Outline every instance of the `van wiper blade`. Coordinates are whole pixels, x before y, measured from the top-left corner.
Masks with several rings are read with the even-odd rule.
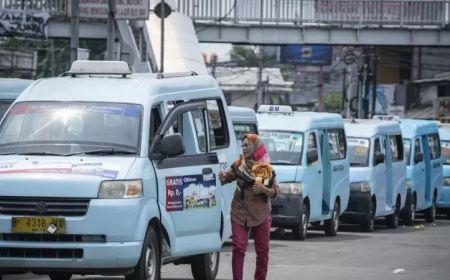
[[[13,153],[11,154],[22,155],[27,155],[44,156],[63,156],[63,154],[57,153],[41,152],[30,152],[26,153]]]
[[[121,155],[136,154],[136,151],[125,150],[115,149],[96,149],[98,150],[93,150],[80,152],[68,154],[63,155],[65,156],[83,155]]]

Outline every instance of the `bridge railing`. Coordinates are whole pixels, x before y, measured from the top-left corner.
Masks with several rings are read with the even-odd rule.
[[[359,24],[370,25],[389,25],[402,26],[407,25],[411,26],[436,25],[443,26],[449,24],[450,0],[218,0],[177,0],[177,9],[182,13],[191,16],[193,20],[216,22],[253,22],[271,24],[289,23],[298,24],[344,24],[355,25]]]
[[[52,15],[65,16],[67,15],[68,7],[70,0],[0,0],[0,8],[7,9],[23,10],[44,11],[48,11]]]

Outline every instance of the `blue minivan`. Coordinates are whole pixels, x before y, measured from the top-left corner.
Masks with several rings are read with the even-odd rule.
[[[405,180],[406,176],[406,162],[404,158],[403,144],[401,130],[398,122],[378,120],[353,120],[345,121],[345,128],[347,136],[348,150],[350,165],[350,200],[346,211],[343,216],[343,221],[359,223],[363,231],[370,232],[374,230],[374,223],[376,218],[385,217],[387,227],[396,228],[398,224],[400,210],[404,207],[406,198]]]
[[[32,80],[13,78],[0,78],[0,120],[13,102],[25,88],[31,84],[34,81]]]
[[[448,218],[450,218],[450,124],[445,123],[439,125],[439,132],[441,143],[441,152],[443,163],[443,185],[440,197],[438,201],[438,206],[439,212],[446,213]]]
[[[431,121],[414,119],[399,119],[402,132],[406,159],[407,163],[407,178],[406,182],[407,190],[407,205],[402,211],[402,217],[406,225],[413,225],[415,218],[415,213],[420,211],[424,213],[426,222],[434,222],[436,215],[437,203],[442,187],[442,167],[441,148],[438,125],[435,121]]]
[[[347,155],[346,134],[345,136],[343,121],[340,115],[327,113],[303,112],[293,112],[289,106],[265,105],[258,110],[257,116],[260,134],[266,146],[280,186],[280,194],[272,202],[272,227],[291,228],[295,239],[302,240],[307,236],[308,223],[324,221],[325,235],[334,237],[338,231],[340,216],[347,207],[349,192],[349,165]]]

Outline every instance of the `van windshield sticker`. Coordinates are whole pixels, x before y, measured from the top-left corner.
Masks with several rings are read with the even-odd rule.
[[[140,114],[140,109],[137,105],[119,104],[107,104],[103,105],[95,104],[82,104],[78,103],[65,105],[61,105],[60,103],[51,104],[53,103],[47,103],[45,104],[18,104],[14,106],[11,112],[13,115],[17,115],[29,113],[37,113],[49,111],[60,110],[67,110],[83,112],[88,112],[101,113],[113,115],[118,115],[139,118]]]
[[[165,178],[166,192],[166,212],[178,211],[211,208],[216,206],[216,178],[214,174],[209,174],[207,175],[170,176]]]
[[[348,138],[347,141],[349,146],[357,146],[364,147],[368,148],[369,146],[369,141],[368,139],[364,139]]]
[[[73,174],[84,175],[89,175],[112,179],[116,178],[119,171],[119,166],[115,164],[96,162],[73,163],[67,162],[36,161],[19,162],[15,161],[9,162],[0,162],[0,174],[10,174],[33,173]]]

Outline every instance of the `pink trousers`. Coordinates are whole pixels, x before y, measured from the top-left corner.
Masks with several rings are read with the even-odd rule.
[[[232,237],[233,245],[232,262],[233,280],[242,280],[243,278],[244,259],[247,248],[249,231],[250,229],[253,235],[256,254],[257,255],[256,262],[256,268],[254,278],[256,280],[265,280],[267,275],[269,256],[269,243],[270,239],[271,217],[269,216],[262,224],[252,227],[246,227],[232,221]]]

